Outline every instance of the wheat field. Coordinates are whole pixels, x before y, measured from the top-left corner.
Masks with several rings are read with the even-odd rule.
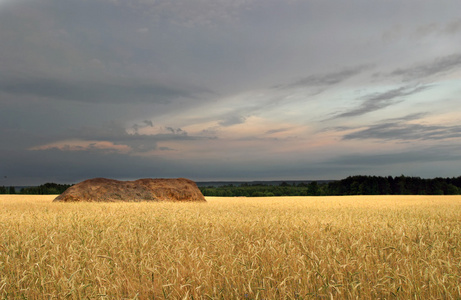
[[[0,299],[332,299],[459,299],[461,295],[461,196],[365,196],[343,197],[208,198],[206,203],[52,203],[53,196],[2,195],[0,201]]]

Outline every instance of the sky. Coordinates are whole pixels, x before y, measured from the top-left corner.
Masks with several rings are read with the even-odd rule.
[[[32,0],[0,0],[0,185],[38,185],[46,182],[75,183],[93,177],[124,179],[185,177],[197,181],[242,180],[306,180],[339,179],[352,175],[452,177],[461,175],[461,4],[458,0],[349,0]]]

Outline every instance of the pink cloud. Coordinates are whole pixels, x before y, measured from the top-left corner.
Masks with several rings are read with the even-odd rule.
[[[114,144],[113,142],[105,141],[100,141],[92,140],[88,141],[84,140],[63,140],[65,141],[60,141],[43,145],[33,147],[28,150],[39,151],[55,149],[63,151],[94,151],[94,150],[106,152],[127,154],[132,151],[132,148],[126,145],[118,144]]]

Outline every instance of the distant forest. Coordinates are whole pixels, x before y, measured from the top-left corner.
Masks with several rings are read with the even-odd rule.
[[[67,184],[45,183],[45,184],[38,186],[27,187],[23,188],[18,192],[17,192],[15,187],[13,186],[6,187],[4,186],[0,186],[0,194],[22,194],[37,195],[60,194],[73,185]]]
[[[316,182],[291,184],[284,182],[278,185],[253,184],[225,185],[217,187],[209,186],[200,188],[202,192],[205,196],[221,196],[229,197],[236,196],[259,197],[282,196],[329,196],[352,195],[456,195],[461,194],[461,176],[456,178],[445,178],[423,179],[419,177],[407,177],[402,175],[398,177],[360,176],[351,176],[341,180],[321,183]]]
[[[279,184],[249,183],[231,184],[216,186],[199,186],[204,196],[209,196],[232,197],[236,196],[259,197],[282,196],[328,196],[351,195],[457,195],[461,194],[461,177],[451,178],[445,178],[423,179],[419,177],[409,177],[403,175],[398,177],[362,176],[351,176],[341,180],[336,181],[320,182],[315,181],[309,182],[292,183],[282,182]],[[33,187],[26,187],[17,192],[14,186],[6,187],[0,185],[0,194],[34,194],[38,195],[53,194],[60,194],[70,187],[70,184],[47,183],[42,185]]]

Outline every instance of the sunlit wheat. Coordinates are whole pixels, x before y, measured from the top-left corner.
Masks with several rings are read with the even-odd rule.
[[[207,203],[52,203],[53,196],[0,196],[0,297],[5,299],[80,298],[103,299],[137,298],[142,299],[301,299],[319,298],[404,299],[459,299],[461,279],[461,196],[389,196],[244,198],[207,198]]]

